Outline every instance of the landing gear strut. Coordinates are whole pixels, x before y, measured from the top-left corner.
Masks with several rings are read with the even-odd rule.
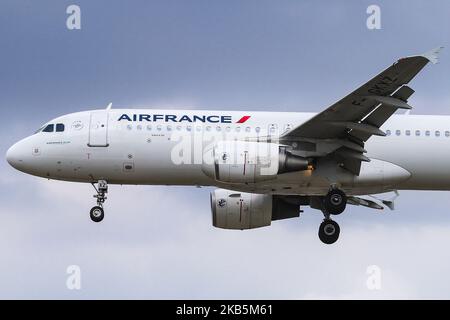
[[[97,199],[97,206],[94,206],[90,211],[90,216],[92,221],[97,222],[101,222],[104,218],[104,213],[103,204],[107,198],[106,195],[108,191],[108,186],[107,181],[103,180],[99,180],[98,183],[98,187],[95,186],[95,183],[92,183],[93,186],[97,193],[97,194],[93,197]]]

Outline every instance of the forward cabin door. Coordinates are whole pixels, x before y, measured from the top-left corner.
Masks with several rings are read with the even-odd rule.
[[[108,113],[105,109],[105,111],[92,112],[91,114],[90,123],[89,136],[89,140],[88,147],[109,147],[108,138]]]

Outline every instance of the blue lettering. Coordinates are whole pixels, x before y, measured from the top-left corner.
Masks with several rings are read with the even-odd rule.
[[[124,114],[117,120],[119,121],[123,120],[132,121],[130,117],[126,114]]]
[[[121,121],[123,120],[128,121],[141,122],[146,121],[148,122],[162,120],[166,122],[203,122],[203,123],[207,122],[214,123],[232,123],[232,116],[224,116],[212,115],[208,116],[202,115],[203,116],[195,115],[191,116],[187,115],[183,115],[179,118],[177,118],[177,115],[165,115],[157,114],[153,115],[147,114],[134,114],[131,116],[126,114],[122,114],[117,121]]]
[[[212,115],[214,116],[209,116],[207,117],[207,121],[212,123],[216,123],[220,122],[220,117],[218,116]],[[217,120],[213,120],[213,118],[215,119]]]
[[[193,122],[192,121],[189,117],[190,116],[184,115],[180,118],[179,122],[185,121],[189,122]]]
[[[151,120],[150,118],[151,116],[147,114],[140,114],[139,117],[139,121],[145,121],[143,120],[148,121],[150,122]]]
[[[205,122],[206,117],[204,116],[200,116],[194,115],[193,117],[193,121],[195,122],[199,121],[201,122]]]
[[[221,122],[224,123],[232,123],[232,121],[231,116],[222,116],[221,118]]]

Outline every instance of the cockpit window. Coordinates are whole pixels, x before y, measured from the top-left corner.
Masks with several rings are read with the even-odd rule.
[[[36,134],[42,132],[42,130],[45,128],[43,127],[39,128],[35,133]]]
[[[59,123],[57,124],[56,125],[56,132],[64,132],[65,128],[64,124]]]
[[[54,132],[54,124],[50,124],[46,126],[42,131],[45,132]]]

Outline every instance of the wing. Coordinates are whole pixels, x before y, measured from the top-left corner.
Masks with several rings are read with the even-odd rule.
[[[406,100],[415,92],[407,85],[428,62],[436,63],[438,54],[443,47],[439,47],[421,55],[402,58],[392,65],[351,93],[322,112],[318,114],[303,124],[284,134],[280,137],[280,141],[299,141],[304,143],[315,144],[315,150],[322,149],[325,154],[334,153],[343,167],[358,175],[361,161],[370,161],[364,154],[364,143],[373,135],[386,135],[379,129],[387,119],[399,109],[411,109]],[[311,145],[307,146],[311,150]]]

